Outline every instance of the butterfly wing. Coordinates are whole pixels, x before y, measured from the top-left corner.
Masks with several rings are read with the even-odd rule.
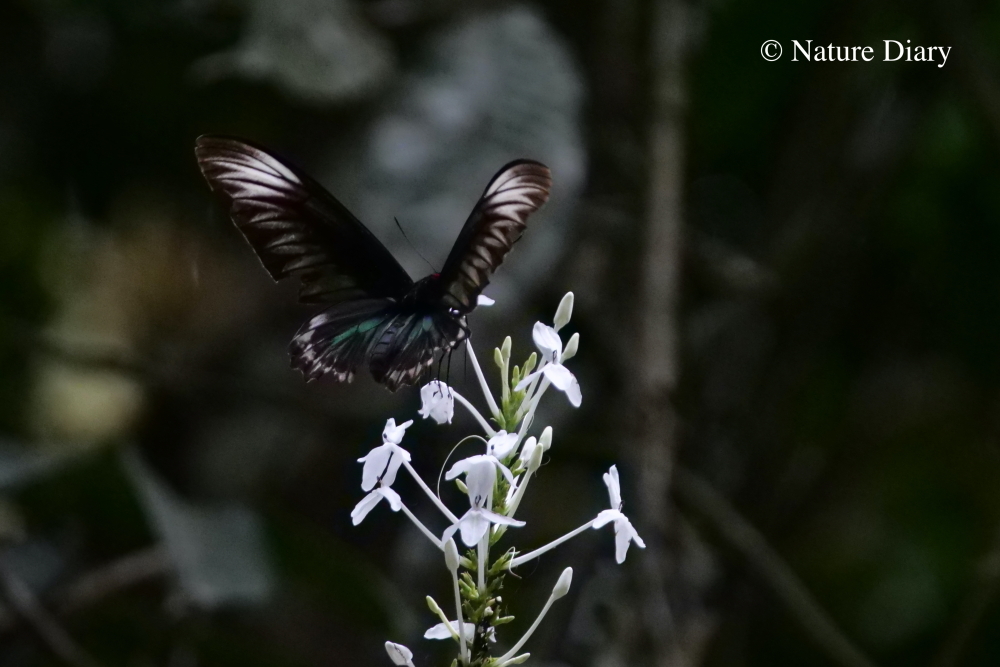
[[[527,218],[547,201],[551,186],[551,173],[545,165],[531,160],[516,160],[503,167],[492,179],[467,220],[440,273],[440,282],[446,307],[464,314],[474,309],[479,295],[489,282],[490,278],[525,229]]]
[[[426,312],[398,313],[386,319],[372,347],[369,367],[375,380],[385,385],[393,392],[400,386],[414,384],[433,364],[438,352],[451,350],[467,336],[464,320],[445,312]]]
[[[388,324],[398,310],[398,305],[390,299],[357,299],[336,304],[312,318],[302,326],[290,344],[292,367],[302,372],[308,381],[329,373],[338,381],[349,381],[369,357],[374,344],[382,336]]]
[[[338,201],[314,180],[260,148],[240,140],[215,136],[201,136],[196,143],[196,155],[202,172],[211,187],[227,201],[232,220],[244,235],[274,280],[296,275],[301,281],[299,301],[303,303],[337,303],[356,298],[401,298],[414,283],[389,251]]]

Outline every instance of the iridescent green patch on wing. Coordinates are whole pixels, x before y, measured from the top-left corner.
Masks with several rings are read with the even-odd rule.
[[[383,317],[376,317],[364,321],[336,336],[330,342],[330,346],[335,346],[347,339],[358,334],[364,334],[372,330],[382,322]]]

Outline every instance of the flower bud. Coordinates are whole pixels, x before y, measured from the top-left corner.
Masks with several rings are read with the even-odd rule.
[[[425,599],[428,607],[433,614],[440,616],[444,615],[439,606],[436,602],[432,597],[428,595]]]
[[[495,348],[493,357],[494,361],[498,368],[503,369],[504,365],[504,361],[502,352],[499,348]]]
[[[507,336],[504,340],[500,349],[502,355],[505,362],[510,359],[512,344],[512,340],[510,336]]]
[[[574,296],[573,292],[567,292],[558,305],[553,322],[554,329],[558,331],[570,321],[574,303]]]
[[[551,597],[554,600],[561,598],[567,594],[571,585],[573,571],[571,567],[566,567],[560,576],[552,592]]]
[[[538,444],[543,451],[547,451],[551,446],[552,439],[553,435],[552,426],[547,426],[543,431],[539,438]]]
[[[533,473],[540,467],[542,459],[545,450],[542,446],[538,446],[533,449],[527,465],[528,470]]]
[[[534,369],[537,363],[538,356],[536,352],[532,352],[526,361],[523,368],[522,373],[522,377],[525,377],[531,373]]]
[[[575,356],[578,349],[580,336],[578,332],[573,334],[567,343],[561,357],[561,361],[564,362]]]
[[[444,545],[444,555],[447,568],[453,573],[456,573],[459,566],[460,558],[457,548],[457,546],[453,538],[450,538]]]

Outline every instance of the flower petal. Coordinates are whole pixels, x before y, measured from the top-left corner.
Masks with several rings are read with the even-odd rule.
[[[351,512],[352,524],[356,526],[360,524],[371,510],[376,506],[383,497],[378,491],[372,491],[363,498],[355,507]]]
[[[619,529],[620,520],[615,522],[616,561],[619,565],[625,561],[628,549],[631,542],[631,535],[629,531],[624,529]],[[627,518],[623,523],[628,524]]]
[[[393,418],[389,418],[383,431],[383,442],[399,445],[407,429],[414,421],[409,420],[397,426]]]
[[[543,359],[552,362],[558,362],[562,352],[562,343],[558,334],[555,329],[540,322],[536,322],[533,328],[533,340],[541,353]]]
[[[610,522],[615,521],[623,515],[618,510],[612,509],[604,510],[600,512],[591,524],[592,529],[599,529]]]
[[[620,564],[624,562],[630,543],[634,541],[640,548],[645,548],[645,544],[639,536],[630,522],[625,515],[621,515],[615,522],[616,550],[616,561]]]
[[[521,379],[514,389],[516,391],[522,391],[527,388],[530,383],[534,378],[538,376],[541,371],[536,371],[527,375]]]
[[[465,482],[469,490],[469,499],[472,504],[483,508],[487,501],[492,495],[494,485],[496,481],[496,472],[498,464],[494,457],[482,456],[472,463],[466,475]]]
[[[372,450],[365,456],[357,460],[364,463],[362,478],[362,489],[365,491],[370,491],[375,487],[383,473],[393,453],[391,445],[380,445]]]
[[[445,474],[445,479],[450,481],[462,474],[467,473],[471,466],[480,456],[479,455],[471,457],[457,461]]]
[[[382,484],[387,487],[393,485],[398,470],[404,459],[409,460],[408,453],[397,446],[392,445],[392,455],[387,463],[385,471],[382,477]]]
[[[480,509],[479,513],[491,523],[495,524],[519,527],[526,525],[524,521],[517,520],[507,516],[503,515],[484,509]]]
[[[620,483],[617,469],[614,464],[603,476],[604,481],[608,489],[610,505],[613,510],[621,511],[622,506],[622,501],[620,491]]]
[[[450,639],[454,638],[450,629],[445,623],[440,623],[426,630],[423,636],[426,639]],[[475,632],[475,624],[467,622],[463,624],[464,635],[466,642],[471,642]],[[458,625],[458,621],[451,621],[451,627],[457,631]]]
[[[412,660],[413,654],[408,648],[400,644],[387,641],[385,644],[385,648],[390,658],[394,664],[401,667],[406,666],[412,666]]]
[[[495,300],[488,297],[480,293],[477,298],[477,306],[483,306],[487,307],[491,306],[495,304]]]
[[[378,493],[388,501],[393,512],[398,512],[402,506],[401,498],[397,492],[387,486],[383,485],[374,492]]]
[[[477,545],[486,533],[489,527],[490,523],[487,518],[482,514],[484,510],[473,508],[468,511],[459,521],[459,526],[463,543],[467,546],[471,547]]]
[[[508,457],[518,442],[518,435],[515,433],[509,433],[502,430],[488,440],[487,453],[502,461]]]
[[[564,365],[557,363],[553,363],[545,366],[541,371],[555,387],[563,391],[567,396],[571,404],[575,407],[580,407],[582,400],[582,395],[578,381],[572,373]]]

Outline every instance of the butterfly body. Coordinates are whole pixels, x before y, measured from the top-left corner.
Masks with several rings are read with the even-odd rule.
[[[301,327],[290,344],[291,364],[310,380],[327,374],[340,381],[349,381],[366,363],[375,380],[392,390],[417,382],[440,355],[448,352],[468,337],[467,315],[476,307],[479,294],[525,228],[526,218],[545,203],[552,182],[546,166],[525,159],[509,163],[494,176],[463,227],[441,271],[414,282],[391,254],[344,206],[311,178],[255,145],[236,139],[207,136],[199,138],[195,151],[207,182],[227,202],[231,216],[275,281],[292,276],[300,278],[299,302],[327,306]]]

